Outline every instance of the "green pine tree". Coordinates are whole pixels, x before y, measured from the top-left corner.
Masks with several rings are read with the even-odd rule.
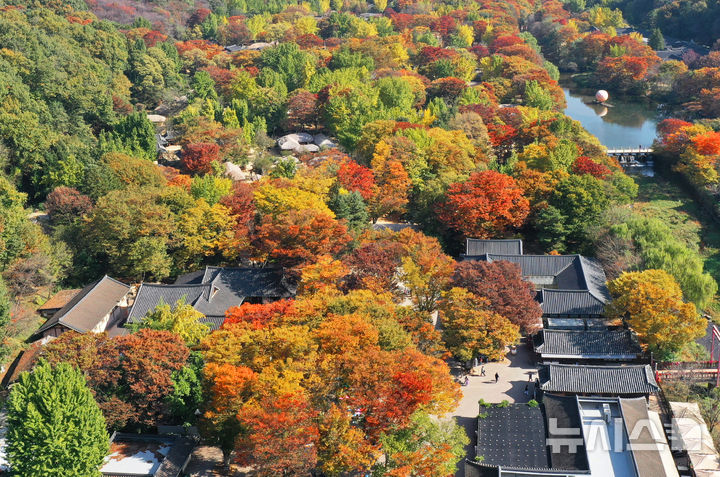
[[[661,50],[665,49],[665,42],[663,34],[659,28],[654,28],[651,33],[650,37],[648,41],[649,46],[655,50]]]
[[[338,219],[346,219],[348,228],[352,230],[358,230],[368,225],[369,221],[369,217],[365,203],[361,196],[358,192],[345,192],[335,191],[335,193],[331,198],[328,205],[335,213]]]
[[[25,372],[11,390],[7,405],[7,454],[14,475],[25,477],[92,477],[100,475],[99,469],[109,450],[109,441],[104,418],[81,372],[65,362],[53,367],[43,360],[31,373]]]

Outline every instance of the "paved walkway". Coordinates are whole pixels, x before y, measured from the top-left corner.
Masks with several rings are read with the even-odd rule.
[[[212,446],[199,446],[195,448],[184,474],[193,477],[246,477],[248,469],[235,466],[230,470],[222,467],[222,453],[220,449]]]
[[[476,434],[476,420],[479,409],[478,401],[482,399],[489,403],[498,403],[504,400],[511,402],[528,402],[532,396],[534,384],[529,382],[529,397],[524,394],[531,372],[533,382],[537,377],[537,369],[533,353],[523,342],[517,349],[517,354],[513,355],[508,353],[507,358],[501,362],[493,362],[485,364],[486,377],[469,376],[469,386],[462,386],[463,397],[453,416],[459,424],[465,428],[471,442],[466,448],[466,455],[470,458],[474,457],[474,449]],[[459,468],[454,477],[464,477],[463,460],[457,464]],[[453,369],[453,374],[457,376],[463,372],[459,369]],[[499,373],[499,381],[495,383],[494,373]]]

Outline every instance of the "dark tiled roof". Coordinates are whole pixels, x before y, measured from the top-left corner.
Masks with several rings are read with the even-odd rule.
[[[529,468],[542,468],[547,469],[551,466],[545,439],[545,421],[541,407],[531,407],[526,404],[512,404],[504,408],[498,407],[481,408],[480,413],[488,416],[478,418],[478,423],[476,455],[484,457],[483,464],[506,467]]]
[[[589,315],[600,316],[604,315],[605,304],[590,292],[585,290],[566,290],[542,289],[540,295],[542,300],[541,307],[544,315],[576,315],[587,316]]]
[[[534,349],[544,357],[560,357],[598,359],[604,358],[609,359],[632,359],[641,353],[641,348],[633,338],[632,332],[628,330],[579,331],[563,330],[550,330],[546,329],[541,331],[538,337],[539,342]]]
[[[128,316],[128,322],[133,323],[138,322],[144,318],[147,313],[154,310],[160,302],[164,302],[173,306],[179,301],[184,298],[186,304],[194,304],[204,293],[208,289],[209,285],[174,285],[152,284],[143,283],[139,288]]]
[[[289,298],[295,295],[295,288],[286,283],[283,273],[280,269],[266,268],[235,268],[207,267],[204,274],[202,283],[209,283],[221,289],[231,290],[238,295],[249,297],[282,298]]]
[[[203,277],[205,273],[205,270],[199,270],[192,272],[178,276],[174,283],[176,285],[180,285],[201,284]]]
[[[657,392],[659,389],[649,365],[617,366],[593,366],[550,364],[539,366],[539,374],[540,388],[546,392],[552,392],[582,394],[595,394],[624,395],[647,394]]]
[[[487,417],[478,417],[478,427],[476,455],[484,457],[481,463],[472,462],[473,471],[472,475],[485,476],[495,465],[506,469],[518,469],[542,471],[587,471],[589,467],[584,444],[579,446],[576,453],[570,454],[565,447],[554,452],[552,447],[547,445],[546,438],[568,439],[566,434],[554,434],[554,429],[581,428],[581,420],[577,401],[574,396],[557,396],[547,393],[539,407],[531,407],[526,404],[512,404],[503,408],[499,407],[481,408],[479,412]]]
[[[295,295],[295,289],[285,282],[282,270],[266,268],[235,268],[207,267],[202,273],[202,278],[198,281],[199,274],[190,274],[180,277],[188,283],[171,285],[155,284],[141,284],[127,320],[131,323],[140,321],[162,301],[173,306],[184,297],[185,301],[207,317],[202,321],[209,324],[216,330],[222,323],[222,319],[229,308],[241,305],[246,298],[269,298],[274,299],[289,298]]]
[[[78,293],[64,306],[49,319],[37,330],[36,335],[58,324],[82,333],[90,331],[98,324],[101,319],[111,312],[126,295],[129,291],[130,287],[108,276],[102,278],[84,288]]]
[[[466,241],[466,255],[471,256],[477,256],[489,254],[522,255],[522,240],[518,239],[498,240],[488,240],[468,238]]]
[[[521,268],[521,272],[524,277],[554,277],[555,286],[559,290],[587,290],[596,298],[605,304],[610,298],[606,285],[606,276],[600,264],[595,260],[579,255],[523,255],[487,254],[478,256],[465,256],[463,260],[484,260],[488,262],[507,261],[518,264]]]
[[[487,261],[491,262],[504,260],[516,263],[520,266],[524,276],[556,276],[574,262],[578,256],[574,255],[521,255],[499,254],[487,254]]]
[[[223,323],[225,319],[225,315],[209,315],[199,320],[202,323],[209,325],[212,332],[213,331],[219,329]]]
[[[607,278],[603,269],[599,262],[594,259],[582,256],[579,256],[579,261],[582,271],[582,276],[584,277],[586,289],[590,291],[594,296],[604,302],[610,301],[610,295],[606,285]]]

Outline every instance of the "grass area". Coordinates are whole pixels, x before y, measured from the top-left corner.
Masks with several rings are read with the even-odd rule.
[[[633,176],[639,187],[638,199],[632,207],[637,213],[662,220],[676,236],[684,241],[690,246],[697,249],[705,262],[705,269],[720,285],[720,225],[690,196],[678,185],[671,182],[661,176],[657,175],[655,177]],[[711,307],[711,312],[716,322],[720,317],[720,305],[716,296],[716,301]]]

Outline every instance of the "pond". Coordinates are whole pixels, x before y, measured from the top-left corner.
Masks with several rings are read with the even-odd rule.
[[[586,130],[598,138],[603,145],[610,149],[650,147],[656,136],[656,125],[662,119],[656,105],[637,102],[624,101],[611,95],[607,102],[607,106],[594,103],[594,91],[585,90],[577,87],[570,78],[564,77],[560,82],[566,97],[567,105],[564,114],[580,122]]]

